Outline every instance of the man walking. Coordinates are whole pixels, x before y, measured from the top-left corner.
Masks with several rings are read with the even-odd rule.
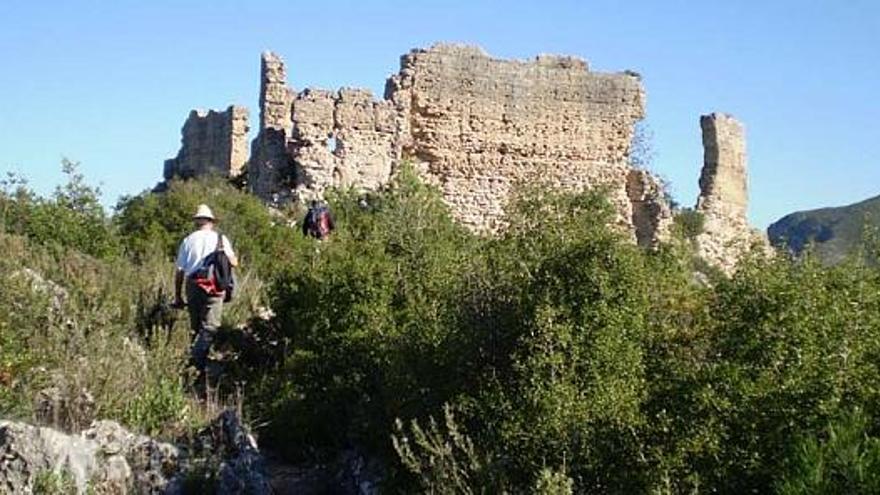
[[[184,239],[179,248],[176,262],[175,293],[175,307],[182,308],[185,304],[188,309],[193,336],[191,351],[191,361],[200,373],[204,373],[212,341],[216,332],[220,325],[225,293],[217,288],[205,262],[214,251],[224,251],[232,267],[238,267],[238,261],[231,243],[225,235],[221,235],[214,230],[216,219],[208,206],[201,203],[193,217],[196,230]],[[185,284],[186,304],[181,296]]]

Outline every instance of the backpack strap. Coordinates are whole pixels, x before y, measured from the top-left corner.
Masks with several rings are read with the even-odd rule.
[[[224,249],[223,236],[222,232],[218,231],[217,230],[218,240],[215,250],[216,251],[223,251]]]

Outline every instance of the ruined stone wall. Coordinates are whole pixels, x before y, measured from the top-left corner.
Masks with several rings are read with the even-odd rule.
[[[175,158],[166,160],[163,174],[166,180],[176,176],[185,178],[215,174],[229,177],[236,176],[241,172],[248,159],[248,112],[246,108],[231,105],[226,111],[220,112],[210,110],[206,112],[195,110],[191,111],[182,129],[181,148]]]
[[[539,182],[552,189],[580,189],[586,187],[607,186],[623,223],[631,225],[633,210],[627,191],[628,158],[634,123],[644,115],[644,94],[638,77],[627,74],[591,73],[585,61],[571,57],[541,56],[531,61],[494,60],[477,47],[439,45],[427,50],[415,50],[402,58],[400,73],[389,81],[386,97],[394,102],[402,116],[401,141],[404,155],[412,157],[441,188],[456,217],[475,230],[492,230],[501,220],[508,195],[517,184]]]
[[[700,193],[696,208],[705,217],[704,232],[697,237],[697,247],[700,255],[712,264],[730,273],[743,252],[756,240],[747,220],[748,189],[745,132],[743,125],[729,115],[714,113],[700,118],[704,151],[704,163],[699,181]]]
[[[287,150],[292,128],[291,115],[291,104],[293,97],[293,90],[287,87],[286,69],[283,61],[276,54],[267,51],[261,55],[260,117],[259,133],[252,144],[252,150],[248,174],[248,182],[252,191],[259,196],[268,200],[274,195],[293,185],[292,168],[292,161]]]
[[[666,229],[670,215],[659,184],[649,173],[634,170],[627,162],[635,123],[644,116],[644,93],[638,76],[630,73],[609,74],[592,72],[585,61],[573,57],[541,56],[529,61],[496,60],[474,46],[438,45],[428,49],[412,51],[401,58],[401,70],[387,81],[384,100],[376,100],[368,90],[347,88],[336,91],[309,89],[296,93],[287,86],[284,61],[268,51],[261,58],[260,131],[253,143],[247,178],[251,191],[271,203],[320,197],[328,187],[352,187],[368,191],[386,184],[404,160],[411,160],[425,179],[439,187],[455,218],[476,231],[491,231],[503,224],[504,210],[512,190],[519,185],[538,184],[555,191],[605,187],[618,212],[618,221],[642,244],[655,244]]]
[[[290,152],[297,169],[298,195],[306,197],[320,196],[328,187],[352,187],[364,190],[375,190],[387,183],[391,176],[397,154],[396,127],[397,116],[391,104],[385,101],[376,102],[368,90],[347,88],[334,92],[323,90],[306,90],[297,95],[293,103],[293,128]]]

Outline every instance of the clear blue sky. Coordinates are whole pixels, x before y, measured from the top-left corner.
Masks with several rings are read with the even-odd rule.
[[[306,1],[35,1],[3,0],[0,4],[0,171],[22,172],[38,190],[48,192],[61,180],[60,157],[78,160],[89,181],[102,184],[110,205],[120,195],[140,192],[160,180],[163,160],[177,153],[180,128],[191,107],[223,108],[232,103],[247,105],[256,125],[260,52],[268,48],[284,56],[293,87],[366,86],[381,94],[385,77],[396,71],[400,54],[439,41],[473,42],[498,57],[530,58],[538,53],[574,54],[588,59],[595,70],[635,70],[643,74],[648,96],[648,124],[654,133],[655,170],[672,181],[674,195],[684,204],[694,203],[702,157],[698,116],[715,110],[732,113],[746,124],[750,161],[752,222],[760,227],[791,211],[854,202],[880,193],[880,3],[876,0],[760,0],[498,1]]]

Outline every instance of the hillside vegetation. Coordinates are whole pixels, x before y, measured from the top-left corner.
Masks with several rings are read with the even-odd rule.
[[[818,258],[829,264],[840,263],[849,256],[858,254],[863,247],[866,236],[872,236],[880,227],[880,196],[847,206],[826,208],[789,214],[768,227],[768,236],[774,245],[787,249],[796,254],[800,254],[811,248]]]
[[[206,405],[194,399],[185,357],[188,334],[182,315],[162,312],[172,276],[171,256],[196,203],[209,202],[244,259],[242,293],[225,316],[223,347],[215,357],[225,368],[220,400],[242,394],[245,416],[256,428],[262,444],[290,462],[325,463],[354,448],[382,468],[386,493],[878,493],[880,484],[880,270],[851,259],[829,268],[810,256],[798,262],[752,253],[732,278],[695,276],[693,254],[685,232],[657,251],[643,251],[610,227],[613,211],[599,192],[562,196],[537,189],[520,191],[508,210],[509,226],[492,238],[474,236],[452,221],[438,193],[404,170],[387,190],[365,198],[343,190],[330,197],[339,230],[323,244],[297,235],[283,215],[270,214],[254,199],[220,180],[172,183],[168,193],[125,198],[111,217],[95,206],[96,193],[71,170],[72,184],[43,199],[14,184],[0,196],[0,275],[5,288],[0,295],[0,416],[32,417],[38,392],[48,386],[63,387],[70,398],[88,391],[98,417],[117,419],[135,429],[168,438],[182,437],[203,422]],[[21,273],[36,273],[65,291],[57,295]],[[275,315],[268,320],[255,318],[265,304]],[[160,331],[163,320],[171,326],[170,340]]]

